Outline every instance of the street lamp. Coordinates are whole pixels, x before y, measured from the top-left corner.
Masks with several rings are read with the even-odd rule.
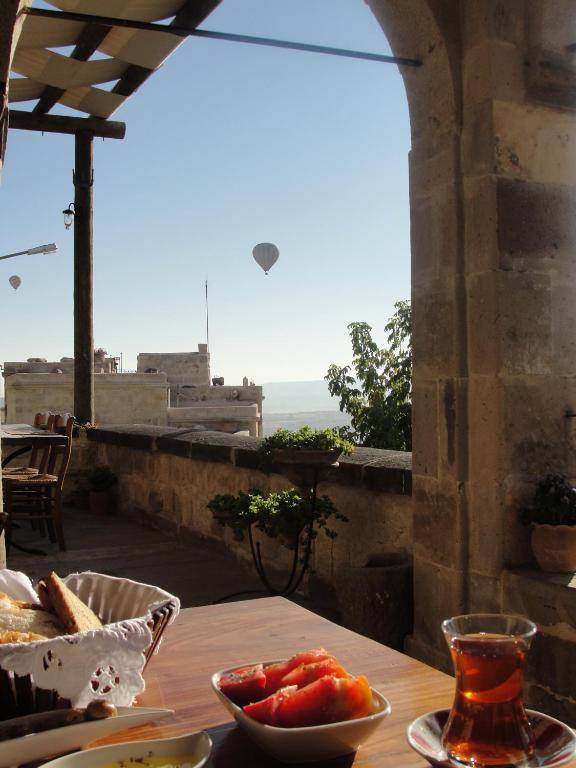
[[[70,203],[68,207],[62,211],[64,218],[64,224],[67,231],[70,228],[73,222],[75,214],[74,203]]]
[[[31,255],[40,253],[44,254],[53,253],[57,252],[58,248],[55,243],[50,243],[25,250],[18,252],[13,253],[2,256],[0,256],[0,260],[8,259],[14,257],[21,255]]]

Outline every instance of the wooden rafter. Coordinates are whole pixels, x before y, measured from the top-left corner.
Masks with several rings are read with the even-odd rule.
[[[79,132],[89,132],[91,135],[104,138],[123,139],[125,135],[126,127],[125,123],[117,121],[109,121],[98,118],[81,118],[56,115],[36,114],[32,112],[9,110],[9,125],[10,129],[16,129],[54,133],[75,134]]]

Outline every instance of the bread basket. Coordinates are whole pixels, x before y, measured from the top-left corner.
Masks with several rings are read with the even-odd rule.
[[[142,673],[149,659],[158,649],[164,629],[178,616],[181,601],[160,588],[126,579],[90,572],[69,575],[62,581],[99,616],[105,626],[101,629],[24,644],[0,644],[0,720],[62,707],[85,706],[92,698],[104,698],[119,706],[130,706],[145,687]],[[0,571],[0,589],[16,599],[35,601],[35,593],[29,580],[22,574],[5,569]]]

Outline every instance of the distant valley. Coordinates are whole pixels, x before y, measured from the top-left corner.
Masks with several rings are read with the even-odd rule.
[[[306,425],[319,429],[342,426],[350,423],[349,415],[339,412],[338,400],[330,395],[326,381],[321,380],[298,382],[273,382],[263,384],[264,399],[263,408],[263,418],[264,434],[270,434],[279,428],[296,429]]]

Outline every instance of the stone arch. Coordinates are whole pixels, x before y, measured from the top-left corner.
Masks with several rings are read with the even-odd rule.
[[[415,591],[415,631],[409,645],[412,653],[440,665],[442,661],[438,645],[439,619],[451,612],[460,613],[468,607],[468,508],[465,487],[468,476],[467,411],[465,384],[468,374],[467,298],[464,274],[464,217],[461,148],[463,125],[460,28],[458,15],[435,0],[367,0],[397,56],[419,57],[424,64],[419,68],[400,67],[409,106],[411,130],[410,171],[411,246],[413,326],[413,504]],[[430,526],[442,526],[442,536],[453,544],[446,562],[443,552],[429,552]],[[437,599],[440,594],[449,598],[440,604]]]
[[[555,591],[545,601],[559,606],[549,614],[534,596],[536,579],[515,569],[530,562],[529,532],[519,524],[520,511],[531,497],[537,477],[552,471],[576,477],[576,442],[573,421],[565,416],[576,411],[576,343],[574,339],[576,275],[574,209],[576,205],[576,0],[484,0],[475,4],[438,0],[367,0],[397,55],[419,55],[425,64],[417,71],[402,71],[410,110],[412,139],[410,178],[412,286],[414,323],[413,468],[415,627],[409,651],[436,666],[449,666],[440,626],[442,618],[464,611],[524,613],[539,622],[547,655],[573,663],[574,645],[558,641],[555,626],[572,605],[568,596]],[[575,721],[576,707],[568,681],[543,667],[531,682],[529,699],[544,710]]]

